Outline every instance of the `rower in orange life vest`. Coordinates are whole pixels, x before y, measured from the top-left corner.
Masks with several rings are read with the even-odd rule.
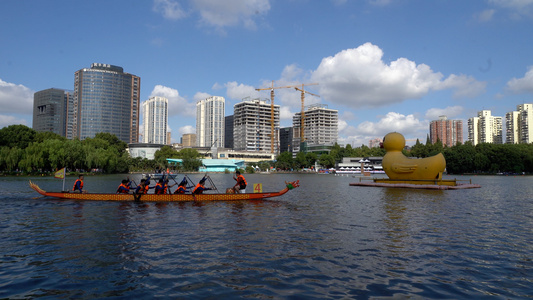
[[[166,189],[165,186],[165,181],[163,179],[159,179],[159,182],[156,184],[155,189],[155,194],[165,194]]]
[[[236,172],[237,177],[233,176],[233,179],[237,181],[237,182],[234,187],[235,191],[238,193],[245,193],[245,189],[247,185],[247,183],[244,177],[245,176],[242,176],[239,170],[236,170],[235,174]]]
[[[124,179],[118,188],[116,192],[117,194],[120,193],[128,194],[130,190],[131,186],[131,181],[129,181],[129,177],[128,179]]]
[[[186,186],[187,182],[187,179],[184,177],[182,181],[179,183],[178,187],[174,193],[177,194],[185,194],[187,190]]]
[[[201,194],[206,190],[211,190],[211,188],[207,188],[204,186],[205,180],[206,182],[206,178],[205,175],[195,187],[192,193],[195,194]]]
[[[73,191],[76,192],[81,193],[85,193],[87,192],[83,190],[83,181],[84,177],[83,175],[79,175],[79,177],[75,182],[73,187]]]
[[[148,194],[149,189],[151,189],[155,187],[156,186],[152,187],[149,186],[150,182],[150,181],[145,179],[141,179],[140,184],[136,187],[135,194]]]

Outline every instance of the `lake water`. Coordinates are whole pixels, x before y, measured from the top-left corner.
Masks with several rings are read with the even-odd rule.
[[[90,299],[111,297],[119,299],[160,298],[211,298],[376,299],[393,298],[456,299],[472,298],[513,299],[533,298],[533,176],[447,176],[483,185],[480,189],[458,190],[416,190],[348,186],[359,179],[351,176],[305,174],[249,175],[245,176],[249,184],[262,183],[264,191],[278,191],[284,187],[284,181],[300,179],[300,187],[280,197],[262,201],[147,204],[127,202],[77,201],[42,198],[27,185],[29,178],[49,192],[62,189],[62,180],[49,177],[0,177],[0,196],[3,205],[0,211],[0,298]],[[124,176],[86,176],[85,189],[96,192],[114,192]],[[213,174],[212,179],[220,190],[233,184],[232,174]],[[75,178],[69,176],[66,187],[71,188]],[[199,179],[200,174],[191,174],[191,178]]]

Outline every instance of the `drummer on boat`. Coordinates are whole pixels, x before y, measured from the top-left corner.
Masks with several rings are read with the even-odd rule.
[[[239,170],[236,170],[235,175],[236,173],[237,177],[233,176],[233,179],[237,181],[233,188],[234,189],[236,193],[245,193],[246,185],[247,187],[247,182],[243,175],[242,176]]]

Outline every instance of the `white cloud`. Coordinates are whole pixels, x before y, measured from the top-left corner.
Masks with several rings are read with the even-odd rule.
[[[177,0],[154,0],[153,11],[161,14],[165,19],[172,20],[180,20],[194,13],[198,14],[200,19],[199,22],[203,25],[214,28],[223,33],[225,28],[229,27],[243,25],[246,29],[255,30],[257,26],[256,19],[265,14],[271,9],[269,0],[227,0],[223,1],[215,0],[193,0],[187,1],[190,5],[188,13]]]
[[[517,94],[528,93],[533,93],[533,66],[528,66],[528,70],[524,76],[525,77],[519,78],[513,78],[507,82],[507,84],[506,88],[510,91]]]
[[[379,47],[369,43],[365,43],[357,48],[344,50],[333,56],[324,58],[316,70],[312,72],[311,81],[321,83],[318,87],[320,96],[331,102],[356,108],[367,107],[379,107],[402,102],[409,99],[419,99],[433,90],[450,89],[455,89],[454,97],[466,97],[476,95],[484,89],[485,83],[476,81],[472,77],[451,75],[444,81],[442,81],[443,75],[437,72],[433,72],[430,67],[424,64],[417,64],[405,58],[400,58],[387,64],[382,60],[383,52]]]
[[[489,4],[490,3],[494,5],[511,9],[520,10],[528,8],[531,8],[533,5],[533,0],[489,0]]]
[[[436,87],[436,89],[454,89],[453,98],[472,98],[477,96],[481,94],[485,91],[486,86],[486,82],[481,82],[474,79],[473,77],[464,75],[456,75],[452,74],[441,83],[440,87]]]
[[[162,14],[165,19],[174,20],[178,20],[184,18],[186,15],[185,11],[182,8],[178,1],[168,0],[154,0],[153,11],[157,12]]]
[[[196,104],[197,101],[204,100],[212,96],[208,93],[202,92],[197,92],[194,96],[193,98]]]
[[[232,82],[228,82],[223,86],[225,86],[227,90],[226,92],[228,97],[232,99],[242,100],[242,99],[247,97],[251,97],[252,99],[261,97],[260,96],[260,92],[256,91],[254,87],[247,85],[241,84],[243,83],[239,84],[238,83],[234,81]]]
[[[195,134],[196,132],[196,127],[194,127],[190,125],[185,125],[187,126],[180,127],[178,130],[179,135],[181,136],[185,134],[191,134],[189,133]]]
[[[458,116],[463,112],[464,108],[461,106],[451,106],[442,109],[440,108],[432,108],[426,111],[425,118],[428,120],[438,120],[440,116],[444,115],[449,119],[453,119]]]
[[[23,118],[19,118],[15,116],[11,115],[0,115],[0,128],[2,128],[11,125],[16,125],[20,124],[24,125],[29,126],[31,127],[31,123],[30,125],[27,120]]]
[[[498,8],[504,9],[508,12],[511,19],[518,20],[522,19],[524,17],[529,18],[533,18],[533,0],[488,0],[489,4],[493,5]]]
[[[169,116],[179,115],[183,116],[196,117],[196,110],[195,103],[190,103],[184,98],[180,96],[178,90],[168,87],[160,85],[156,85],[152,91],[150,97],[158,96],[167,98],[169,103],[168,106],[168,112]]]
[[[291,126],[293,125],[292,123],[293,117],[295,113],[291,112],[289,107],[287,106],[281,106],[280,109],[280,123],[284,121],[286,122],[284,123],[288,123],[291,124],[287,126]],[[280,126],[283,127],[285,126]]]
[[[256,26],[255,18],[263,14],[266,14],[270,9],[270,4],[268,0],[227,0],[223,1],[217,0],[192,0],[192,5],[196,11],[200,14],[202,24],[215,27],[220,30],[226,27],[243,24],[245,28],[254,30]]]
[[[34,92],[30,89],[24,86],[6,82],[0,79],[0,113],[10,113],[27,114],[32,115],[33,107],[33,98]]]
[[[417,137],[420,141],[425,142],[426,137],[429,124],[427,121],[418,119],[413,115],[405,115],[394,112],[390,112],[382,118],[376,122],[365,121],[356,127],[350,125],[345,121],[339,118],[339,138],[338,143],[344,145],[349,144],[355,147],[359,147],[362,145],[369,145],[369,141],[375,138],[382,138],[388,133],[394,131],[402,133],[408,141],[405,143],[408,145],[413,145],[416,141]]]
[[[300,76],[304,73],[303,69],[299,68],[296,64],[292,64],[284,67],[284,68],[281,75],[284,81],[291,81],[298,80],[297,78],[302,77]]]
[[[476,19],[477,19],[481,22],[486,22],[491,21],[496,11],[495,9],[487,9],[476,15]]]

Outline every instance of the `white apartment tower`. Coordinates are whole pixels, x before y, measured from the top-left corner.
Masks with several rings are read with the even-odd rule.
[[[293,152],[299,152],[301,142],[305,142],[310,145],[332,145],[337,142],[338,136],[338,110],[329,109],[326,104],[314,104],[306,107],[304,114],[304,130],[301,131],[301,111],[293,116]],[[302,139],[301,132],[303,133],[303,141]]]
[[[168,107],[168,99],[161,97],[152,97],[142,104],[143,110],[143,136],[142,143],[161,144],[167,144]]]
[[[196,105],[197,109],[196,124],[196,146],[201,147],[212,147],[223,148],[224,146],[225,111],[225,101],[224,97],[216,96],[212,96],[206,99],[198,101]]]
[[[517,106],[517,111],[508,112],[506,115],[506,143],[525,143],[527,144],[533,142],[533,104],[521,104]]]
[[[272,109],[271,104],[259,99],[245,100],[234,105],[233,132],[234,141],[233,150],[260,151],[265,151],[270,153],[272,149],[277,153],[278,149],[277,145],[272,146],[271,132],[272,128]],[[274,125],[274,144],[278,140],[280,117],[280,105],[274,105],[274,113],[273,117]]]
[[[491,116],[491,110],[485,110],[478,112],[478,116],[468,119],[468,140],[471,141],[474,146],[480,143],[485,143],[502,144],[502,117]]]

